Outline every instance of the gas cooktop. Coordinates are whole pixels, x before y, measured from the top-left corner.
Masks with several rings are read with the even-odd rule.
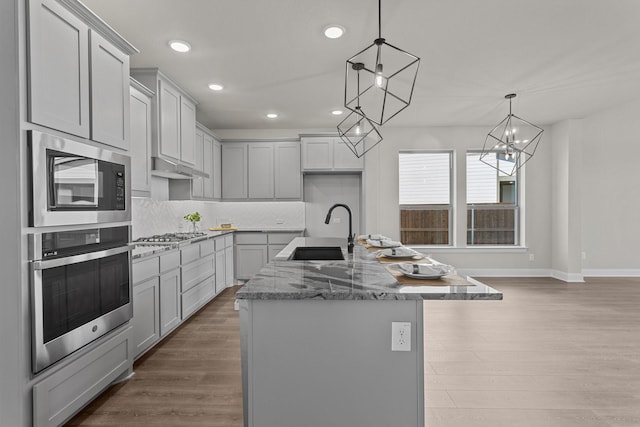
[[[135,243],[172,243],[179,242],[196,238],[206,236],[206,233],[202,232],[179,232],[175,233],[167,233],[159,235],[155,235],[147,237],[142,237],[135,240]]]

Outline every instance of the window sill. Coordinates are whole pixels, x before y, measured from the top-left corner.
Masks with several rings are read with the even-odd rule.
[[[436,253],[525,253],[528,251],[528,247],[524,246],[473,246],[460,247],[448,246],[406,245],[409,247],[420,252],[427,253],[425,252]]]

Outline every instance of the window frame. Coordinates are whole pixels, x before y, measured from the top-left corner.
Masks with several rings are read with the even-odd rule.
[[[428,210],[448,210],[448,215],[447,244],[430,244],[426,243],[414,244],[408,244],[415,247],[437,247],[446,248],[455,247],[454,235],[455,223],[455,191],[455,150],[451,149],[402,149],[398,151],[398,180],[400,176],[400,154],[434,154],[443,153],[448,154],[449,160],[449,201],[448,205],[440,204],[402,204],[398,200],[398,224],[399,236],[402,236],[402,225],[401,220],[402,214],[402,210],[425,210],[424,207],[427,206],[432,207]],[[398,192],[400,192],[400,183],[398,182]]]
[[[522,219],[524,187],[522,180],[523,174],[522,175],[523,168],[517,168],[515,175],[515,202],[512,204],[506,204],[502,205],[498,204],[489,206],[481,203],[470,203],[467,201],[468,197],[468,160],[469,154],[475,154],[479,156],[483,150],[470,149],[465,151],[465,174],[464,179],[466,192],[465,190],[465,247],[470,249],[499,247],[502,248],[522,248],[523,235],[521,234],[523,218]],[[473,210],[488,210],[490,209],[495,210],[514,210],[514,244],[508,244],[504,243],[498,244],[474,244],[469,242],[468,233],[474,233],[474,227],[469,225],[468,218],[469,212],[471,209],[471,221],[473,225],[474,219]],[[499,187],[500,177],[498,170],[496,170],[497,176],[497,192],[501,191]],[[494,152],[499,153],[496,149]]]

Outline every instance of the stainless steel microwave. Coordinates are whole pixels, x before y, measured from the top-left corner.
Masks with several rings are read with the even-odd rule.
[[[31,158],[32,193],[29,219],[30,225],[35,227],[131,221],[130,203],[130,157],[83,143],[38,131],[29,131]]]

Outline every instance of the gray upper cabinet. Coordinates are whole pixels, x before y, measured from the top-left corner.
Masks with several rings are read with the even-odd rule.
[[[196,108],[195,103],[183,96],[181,96],[180,101],[180,159],[182,162],[194,165],[196,164],[195,141]]]
[[[217,165],[214,157],[216,140],[212,133],[205,127],[198,123],[194,130],[194,154],[195,168],[209,175],[208,178],[197,177],[187,180],[186,179],[180,180],[173,179],[169,181],[169,198],[172,200],[183,200],[187,199],[206,200],[213,200],[214,198],[216,179],[219,179],[221,165],[219,161],[220,156],[219,151],[217,157]]]
[[[160,131],[158,137],[158,154],[161,156],[170,157],[176,160],[180,160],[180,94],[177,88],[165,80],[158,80],[159,94],[159,115]]]
[[[59,2],[55,0],[28,0],[29,33],[28,38],[28,74],[29,94],[28,121],[84,138],[88,138],[123,149],[128,149],[129,115],[129,55],[138,51],[79,2],[70,0]]]
[[[214,179],[215,179],[213,154],[214,148],[214,138],[210,135],[205,133],[203,136],[203,171],[209,175],[209,178],[202,179],[203,183],[203,197],[206,199],[214,199]]]
[[[275,154],[275,199],[301,199],[301,170],[300,165],[301,161],[300,154],[300,144],[297,142],[278,142],[274,144]]]
[[[90,137],[89,106],[89,26],[54,0],[29,0],[29,82],[30,86],[29,121],[85,138]]]
[[[301,139],[302,143],[302,170],[307,171],[362,171],[364,167],[364,159],[356,157],[339,137],[304,137]]]
[[[195,117],[197,102],[174,83],[165,75],[156,68],[133,68],[130,75],[156,93],[152,100],[153,111],[152,116],[153,123],[152,134],[152,141],[153,155],[193,167],[196,161],[196,124]]]
[[[222,144],[218,141],[214,139],[213,148],[213,177],[214,175],[213,184],[213,199],[222,199]]]
[[[202,130],[196,128],[195,135],[195,151],[196,161],[195,165],[197,169],[203,171],[204,169],[204,134]],[[204,195],[204,179],[200,178],[194,178],[191,182],[192,188],[191,195],[195,198],[202,198]]]
[[[222,197],[225,199],[246,199],[248,194],[247,183],[247,143],[226,143],[222,145]]]
[[[248,197],[254,199],[272,199],[274,196],[274,148],[272,143],[247,143],[248,159]]]
[[[297,141],[270,142],[254,141],[250,142],[225,142],[222,146],[222,199],[275,200],[299,200],[301,196],[300,145]]]
[[[151,99],[153,93],[136,81],[131,78],[130,99],[130,149],[131,163],[136,166],[131,169],[131,183],[132,195],[149,197],[150,193],[151,143]]]
[[[129,56],[121,52],[95,31],[90,31],[91,51],[91,139],[120,148],[129,150],[129,140],[128,136],[129,128]]]

